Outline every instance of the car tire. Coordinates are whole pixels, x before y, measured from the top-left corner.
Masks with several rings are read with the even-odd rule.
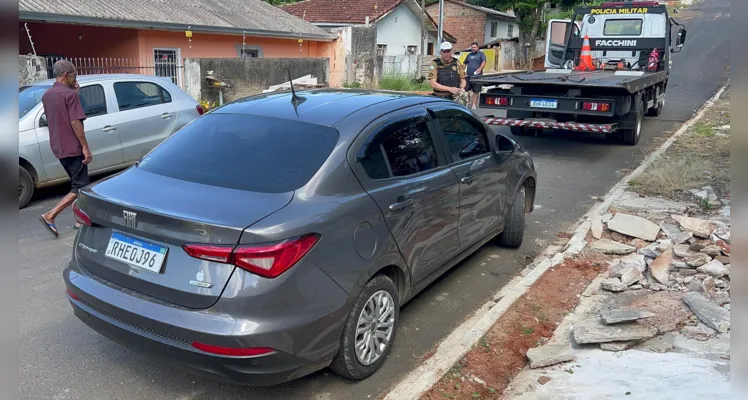
[[[399,316],[399,298],[397,288],[390,278],[381,274],[376,276],[366,284],[357,298],[346,320],[340,344],[340,349],[330,365],[331,370],[344,377],[353,380],[362,380],[374,374],[385,362],[395,340]],[[391,318],[379,314],[379,318],[384,318],[385,325],[391,324],[391,330],[383,333],[389,337],[385,346],[376,359],[367,364],[366,360],[362,361],[361,352],[357,352],[356,345],[368,342],[367,335],[374,331],[382,332],[380,324],[357,335],[358,327],[365,328],[366,324],[364,314],[372,311],[371,305],[377,298],[391,303],[389,310],[384,313],[391,314]]]
[[[30,173],[23,167],[19,165],[19,182],[18,193],[19,209],[23,209],[27,205],[31,199],[34,193],[35,188],[34,181]]]
[[[507,110],[506,118],[523,119],[531,118],[534,114],[532,112],[528,112],[511,110]],[[529,134],[529,130],[523,126],[510,126],[510,132],[515,136],[526,136]]]
[[[498,238],[498,244],[505,247],[514,248],[519,248],[523,241],[525,221],[525,202],[526,190],[523,184],[517,192],[514,200],[506,218],[504,229]]]
[[[635,127],[626,129],[621,129],[621,139],[623,144],[631,146],[637,145],[641,137],[642,131],[644,111],[645,106],[643,106],[639,109],[628,113],[625,118],[633,123]]]

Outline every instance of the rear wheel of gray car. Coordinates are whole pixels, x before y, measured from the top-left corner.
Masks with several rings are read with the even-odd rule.
[[[32,198],[34,191],[34,181],[30,173],[23,167],[19,166],[18,198],[19,204],[19,209],[24,208]]]
[[[397,324],[399,316],[399,298],[396,286],[390,278],[384,275],[377,275],[364,286],[347,318],[342,336],[339,350],[330,367],[334,372],[348,379],[359,380],[367,378],[373,374],[382,366],[391,350],[396,334]]]
[[[498,238],[498,242],[501,246],[513,248],[517,248],[521,246],[523,240],[525,220],[525,199],[526,191],[523,185],[516,193],[515,198],[506,218],[506,221],[504,229]]]

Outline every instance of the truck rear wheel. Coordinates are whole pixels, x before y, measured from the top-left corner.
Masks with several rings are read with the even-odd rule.
[[[535,130],[520,126],[510,126],[510,130],[513,136],[522,136],[533,135],[535,132]],[[532,112],[517,111],[511,110],[507,110],[506,118],[519,119],[525,119],[530,118],[533,116]]]
[[[664,95],[661,101],[658,101],[655,107],[651,108],[647,111],[647,116],[652,116],[656,117],[660,116],[663,110],[665,101]]]
[[[632,146],[637,145],[639,141],[642,133],[643,117],[645,112],[645,105],[642,105],[642,107],[635,111],[631,111],[623,118],[633,123],[633,128],[620,129],[621,140],[624,144]]]

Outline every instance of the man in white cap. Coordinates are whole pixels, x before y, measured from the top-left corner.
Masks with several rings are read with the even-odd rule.
[[[443,42],[440,47],[440,57],[433,60],[428,77],[430,84],[434,91],[434,95],[447,98],[456,98],[463,94],[466,83],[464,65],[452,55],[452,45],[448,42]]]

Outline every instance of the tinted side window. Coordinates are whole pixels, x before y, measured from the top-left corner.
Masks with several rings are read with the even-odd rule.
[[[373,179],[380,179],[389,177],[391,171],[391,176],[399,177],[412,175],[438,167],[438,161],[435,149],[425,116],[418,116],[403,119],[395,122],[383,128],[377,135],[375,141],[370,144],[370,151],[368,156],[362,160],[362,164],[368,175]]]
[[[124,111],[134,109],[162,104],[171,102],[171,97],[165,89],[158,85],[150,82],[118,82],[113,85],[120,111]]]
[[[79,97],[85,113],[86,117],[90,118],[95,116],[107,114],[107,109],[105,93],[103,87],[100,85],[90,85],[79,89]]]
[[[482,154],[488,153],[490,150],[485,132],[482,126],[476,122],[469,116],[461,111],[460,110],[441,110],[435,112],[436,119],[442,130],[448,143],[449,149],[455,161],[467,159]]]

